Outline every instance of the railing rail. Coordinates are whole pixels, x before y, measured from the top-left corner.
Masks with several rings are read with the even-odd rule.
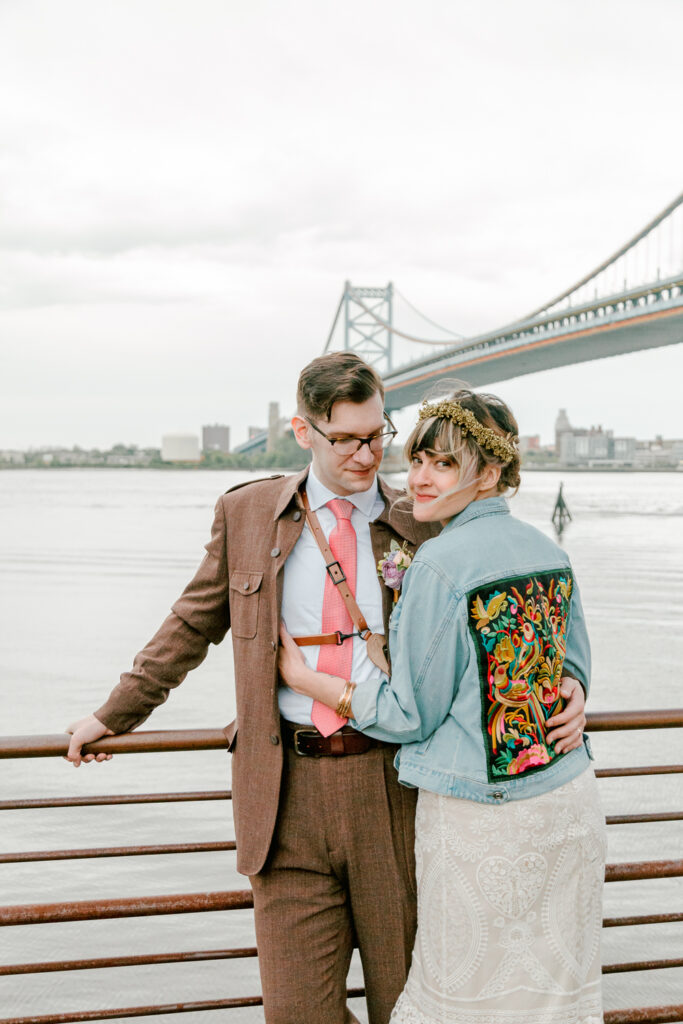
[[[190,730],[138,731],[104,738],[83,747],[83,753],[105,753],[116,754],[193,751],[229,748],[229,738],[224,729],[197,729]],[[677,728],[683,727],[683,707],[674,709],[609,712],[594,712],[587,715],[587,730],[593,732],[651,729],[668,727]],[[49,734],[47,735],[11,736],[0,737],[0,759],[66,756],[70,739],[69,734]]]
[[[219,911],[246,910],[254,907],[250,889],[233,891],[201,892],[42,904],[18,904],[0,907],[0,927]],[[232,960],[257,957],[254,947],[242,947],[33,962],[0,965],[0,977],[5,976],[216,960]],[[62,1024],[260,1006],[261,996],[244,997],[15,1017],[0,1019],[0,1024]],[[140,732],[108,737],[84,748],[87,752],[121,754],[226,749],[229,741],[223,729]],[[224,841],[103,847],[20,852],[0,854],[0,864],[181,853],[185,854],[235,850],[235,841]],[[136,804],[231,800],[231,790],[202,791],[0,800],[0,811]],[[589,714],[587,728],[590,732],[683,727],[683,709]],[[65,756],[70,737],[65,734],[38,736],[0,737],[0,759]],[[606,882],[623,882],[646,879],[683,877],[683,859],[607,864]],[[606,1011],[605,1024],[660,1024],[683,1021],[683,1004]],[[603,919],[604,928],[683,924],[683,909],[667,913],[635,915]],[[603,974],[682,968],[683,957],[672,957],[603,965]],[[683,764],[630,766],[596,770],[598,777],[623,777],[683,773]],[[683,821],[683,810],[608,815],[607,825]],[[349,996],[363,996],[364,989],[349,989]]]

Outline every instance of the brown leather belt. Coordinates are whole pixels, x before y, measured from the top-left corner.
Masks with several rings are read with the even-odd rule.
[[[314,726],[304,726],[282,719],[282,734],[283,742],[301,756],[317,757],[326,756],[343,756],[355,754],[362,754],[375,747],[386,746],[384,742],[367,736],[348,726],[327,737],[322,736]]]

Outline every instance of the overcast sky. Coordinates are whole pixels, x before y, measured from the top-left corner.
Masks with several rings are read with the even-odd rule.
[[[478,333],[522,316],[588,272],[669,203],[683,188],[681,51],[683,4],[676,0],[287,0],[0,0],[0,448],[50,445],[159,444],[163,432],[199,432],[202,423],[228,422],[238,444],[250,423],[264,423],[271,399],[291,414],[298,369],[322,350],[346,278],[361,286],[389,282],[431,318],[465,334]],[[512,403],[523,433],[539,433],[549,442],[560,405],[576,425],[600,423],[622,434],[682,436],[683,344],[491,385]]]

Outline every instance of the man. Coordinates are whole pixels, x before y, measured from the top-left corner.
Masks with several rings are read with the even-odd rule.
[[[399,785],[392,765],[396,747],[364,737],[346,725],[328,735],[312,702],[277,684],[278,628],[282,617],[293,636],[310,641],[302,650],[312,666],[345,665],[345,673],[360,685],[379,673],[358,630],[346,620],[313,533],[305,529],[304,493],[349,583],[370,631],[385,634],[394,593],[377,578],[376,566],[395,541],[413,551],[434,529],[415,522],[396,492],[376,477],[383,451],[396,433],[383,410],[383,385],[375,370],[347,351],[317,358],[301,372],[297,412],[291,423],[299,446],[312,452],[312,467],[298,475],[257,481],[233,489],[219,499],[206,556],[168,618],[97,713],[75,723],[68,755],[75,765],[105,756],[81,753],[81,746],[104,735],[135,729],[231,627],[235,661],[237,717],[231,728],[233,759],[233,800],[239,870],[251,877],[266,1021],[270,1024],[347,1024],[355,1019],[346,1006],[346,979],[354,941],[358,944],[363,966],[370,1024],[385,1024],[407,976],[416,922],[413,840],[415,792]],[[575,746],[584,721],[581,684],[566,681],[575,693],[555,732],[558,748]],[[335,554],[343,534],[346,555]]]

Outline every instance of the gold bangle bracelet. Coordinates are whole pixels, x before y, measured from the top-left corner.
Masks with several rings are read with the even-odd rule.
[[[347,718],[351,717],[351,706],[353,693],[356,687],[355,683],[349,680],[345,685],[335,710],[336,714],[343,718]]]

